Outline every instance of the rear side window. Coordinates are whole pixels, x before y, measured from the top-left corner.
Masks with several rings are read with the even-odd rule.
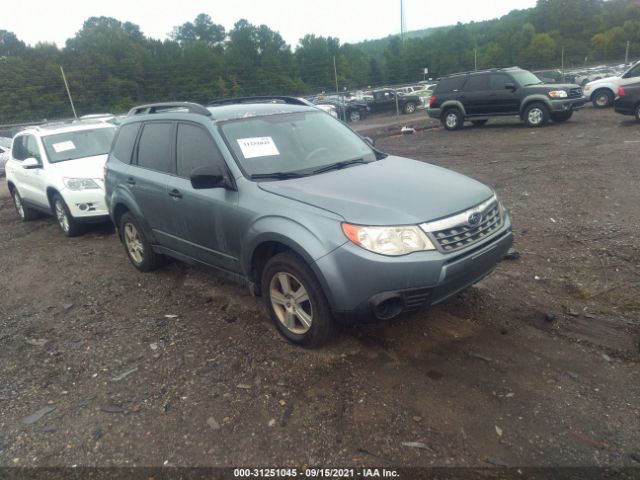
[[[488,76],[485,74],[478,74],[476,75],[470,75],[464,86],[464,91],[482,91],[487,89],[488,80]]]
[[[167,173],[176,173],[172,159],[171,148],[173,127],[172,123],[153,122],[145,124],[142,131],[138,145],[137,165],[141,167]]]
[[[177,175],[185,178],[189,178],[192,171],[199,167],[217,164],[222,166],[224,161],[220,152],[209,132],[198,126],[186,124],[179,124],[177,135]]]
[[[139,130],[140,124],[138,123],[132,123],[120,127],[117,135],[115,139],[112,151],[112,155],[118,160],[127,164],[131,162],[135,141]]]
[[[465,82],[465,80],[467,77],[465,74],[460,76],[449,77],[441,79],[436,87],[435,92],[440,93],[448,93],[460,90]]]

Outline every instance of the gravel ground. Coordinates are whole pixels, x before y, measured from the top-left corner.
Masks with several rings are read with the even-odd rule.
[[[3,185],[0,198],[0,466],[405,466],[640,466],[640,252],[639,125],[610,111],[586,108],[565,124],[530,130],[515,120],[490,121],[486,126],[449,133],[440,127],[376,139],[385,152],[408,156],[456,170],[492,185],[511,212],[519,259],[503,262],[491,276],[444,304],[387,323],[347,328],[331,345],[312,351],[296,348],[279,337],[257,300],[241,287],[215,278],[209,272],[174,262],[157,272],[141,275],[130,266],[112,228],[100,225],[77,239],[64,239],[52,218],[20,224]],[[420,442],[422,448],[407,446],[406,442]]]

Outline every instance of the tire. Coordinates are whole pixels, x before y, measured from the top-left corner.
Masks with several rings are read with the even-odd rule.
[[[544,126],[549,120],[550,116],[548,108],[544,104],[535,102],[531,104],[525,109],[523,117],[526,124],[530,127],[536,128]]]
[[[407,102],[404,107],[404,113],[409,114],[411,114],[415,112],[416,110],[416,104],[413,102]]]
[[[119,229],[122,240],[127,256],[134,267],[140,271],[147,272],[157,269],[162,263],[163,257],[152,250],[151,245],[145,236],[137,221],[131,213],[127,212],[122,215],[119,225]]]
[[[320,284],[307,264],[299,257],[291,253],[282,253],[274,256],[268,260],[262,273],[261,286],[264,303],[267,310],[279,333],[292,343],[306,347],[316,347],[325,343],[335,335],[336,325],[327,300]],[[296,295],[300,296],[302,300],[295,300]]]
[[[592,96],[592,103],[595,108],[607,108],[613,106],[614,97],[613,92],[607,89],[599,89],[601,90],[596,90]]]
[[[356,109],[352,109],[349,113],[349,117],[348,117],[350,122],[355,122],[360,121],[362,117],[361,116],[360,112]]]
[[[640,104],[639,104],[637,105],[636,105],[634,113],[636,121],[639,122],[640,122]]]
[[[17,213],[22,222],[32,221],[38,217],[38,213],[34,210],[26,206],[25,206],[19,193],[15,187],[10,189],[11,194],[14,204]]]
[[[556,123],[560,123],[565,122],[571,118],[573,114],[573,112],[563,112],[561,113],[555,113],[551,114],[551,120],[555,122]]]
[[[479,127],[483,126],[489,121],[486,119],[482,119],[484,120],[473,120],[471,121],[472,125]]]
[[[445,129],[452,131],[457,130],[461,128],[463,124],[463,118],[462,114],[459,109],[453,108],[445,111],[442,117],[441,121]]]
[[[81,235],[84,231],[83,226],[77,222],[71,214],[63,198],[59,194],[55,194],[52,199],[53,212],[60,228],[66,237],[75,237]]]

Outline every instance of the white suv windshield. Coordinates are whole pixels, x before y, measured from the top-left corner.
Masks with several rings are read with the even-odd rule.
[[[43,142],[49,162],[52,163],[101,155],[109,153],[110,148],[115,132],[116,128],[101,128],[97,129],[90,129],[50,135],[42,137]]]
[[[297,113],[277,114],[230,121],[221,124],[221,131],[243,170],[250,175],[267,175],[277,173],[294,173],[309,174],[322,167],[336,163],[358,159],[365,162],[377,160],[375,153],[366,142],[341,123],[323,112],[301,112]]]

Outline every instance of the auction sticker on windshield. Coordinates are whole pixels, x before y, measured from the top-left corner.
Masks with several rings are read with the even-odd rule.
[[[61,153],[66,151],[73,150],[76,148],[73,142],[71,141],[65,141],[63,142],[55,143],[52,145],[56,153]]]
[[[280,155],[278,150],[271,136],[265,137],[255,137],[238,139],[237,141],[241,149],[243,155],[246,159],[258,157]]]

